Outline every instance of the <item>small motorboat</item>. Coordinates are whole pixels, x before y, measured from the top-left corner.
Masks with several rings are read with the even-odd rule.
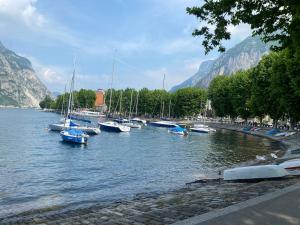
[[[80,130],[71,129],[67,129],[60,132],[63,141],[79,144],[86,144],[89,136],[84,132]]]
[[[129,126],[125,126],[113,121],[108,121],[106,122],[98,122],[99,126],[100,124],[100,129],[104,131],[113,132],[128,132],[130,131],[130,127]]]
[[[130,122],[126,123],[124,123],[121,125],[127,126],[131,128],[136,128],[140,129],[142,126],[139,124],[134,123]]]
[[[131,123],[132,122],[140,123],[146,125],[147,123],[147,121],[139,118],[138,117],[134,117],[136,118],[131,119]]]
[[[136,124],[132,122],[130,122],[130,120],[123,118],[117,118],[119,119],[114,119],[114,121],[125,126],[127,126],[131,128],[140,128],[143,127],[139,124]]]
[[[194,128],[208,128],[208,126],[203,124],[194,124]]]
[[[149,125],[158,127],[173,128],[177,126],[179,126],[174,122],[170,121],[166,121],[160,120],[162,121],[153,121],[148,123]]]
[[[202,133],[207,133],[216,132],[216,130],[212,128],[206,127],[194,127],[189,129],[193,132]]]
[[[289,175],[289,174],[285,169],[278,165],[262,165],[258,166],[253,166],[241,167],[230,169],[228,169],[224,171],[224,180],[226,181],[253,180],[270,179],[277,178],[282,178]]]
[[[188,133],[186,129],[179,126],[176,126],[176,127],[169,129],[168,132],[174,134],[181,135],[185,135],[183,136],[188,135]]]
[[[300,159],[298,158],[296,159],[294,159],[286,161],[278,165],[281,167],[288,170],[300,170]]]

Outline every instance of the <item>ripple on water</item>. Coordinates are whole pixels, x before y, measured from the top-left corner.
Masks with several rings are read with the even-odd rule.
[[[0,116],[1,120],[0,127],[0,166],[1,170],[0,177],[0,217],[6,215],[36,208],[98,201],[111,200],[134,196],[146,192],[150,193],[164,191],[179,187],[201,175],[217,171],[221,168],[254,158],[258,155],[264,155],[275,145],[268,140],[247,136],[227,131],[220,131],[210,135],[193,133],[185,138],[169,134],[166,129],[147,127],[120,134],[103,132],[99,135],[90,137],[88,145],[84,146],[67,144],[61,141],[59,133],[46,131],[48,124],[59,121],[59,115],[31,110],[9,109],[0,109]]]

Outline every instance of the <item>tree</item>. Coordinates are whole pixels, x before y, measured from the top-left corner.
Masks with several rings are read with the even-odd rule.
[[[217,116],[221,117],[230,116],[231,118],[235,118],[237,116],[232,104],[232,102],[230,96],[230,78],[227,76],[220,75],[220,76],[215,77],[211,82],[208,89],[208,98],[211,100],[211,104]]]
[[[39,103],[39,105],[42,109],[46,108],[50,109],[51,108],[51,104],[52,106],[54,101],[49,95],[46,95],[44,99]]]
[[[195,7],[187,8],[187,12],[192,15],[194,15],[201,21],[201,28],[194,31],[192,35],[196,36],[200,35],[204,37],[202,44],[204,46],[206,53],[217,47],[220,52],[223,52],[225,49],[221,42],[230,39],[231,35],[228,27],[238,25],[241,23],[245,23],[250,25],[254,35],[261,35],[264,42],[276,41],[279,45],[272,47],[277,50],[288,47],[295,50],[297,49],[299,55],[300,37],[300,0],[261,0],[257,1],[249,0],[205,0],[203,5],[200,7]]]
[[[193,116],[197,115],[202,112],[201,111],[205,109],[205,105],[207,100],[207,94],[205,90],[204,89],[196,88],[184,88],[176,91],[174,94],[173,100],[174,104],[174,112],[175,116],[180,117],[189,116]]]
[[[233,75],[228,78],[230,79],[229,86],[229,97],[233,108],[235,112],[235,114],[239,115],[240,117],[246,120],[250,117],[251,114],[249,106],[249,102],[251,94],[251,84],[248,71],[239,71]]]
[[[77,103],[80,108],[93,108],[95,103],[96,98],[96,94],[95,91],[91,90],[89,90],[81,89],[80,91],[76,93],[76,101],[73,102]]]

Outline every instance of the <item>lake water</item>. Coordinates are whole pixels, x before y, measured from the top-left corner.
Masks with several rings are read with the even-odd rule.
[[[70,145],[62,142],[59,133],[47,131],[48,124],[59,121],[60,116],[56,114],[22,109],[0,109],[0,217],[32,209],[62,205],[70,205],[78,203],[91,203],[132,197],[138,194],[160,192],[182,187],[188,182],[192,181],[203,174],[216,172],[221,168],[227,167],[253,158],[257,155],[269,154],[271,148],[279,148],[276,144],[268,140],[233,132],[221,130],[213,134],[194,134],[184,137],[169,134],[165,128],[146,127],[142,129],[133,130],[129,133],[109,133],[103,132],[99,135],[90,137],[87,146]]]

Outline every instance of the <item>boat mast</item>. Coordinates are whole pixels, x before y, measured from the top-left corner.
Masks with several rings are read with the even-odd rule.
[[[133,90],[132,88],[131,94],[130,107],[129,116],[129,120],[131,120],[132,104],[133,96]]]
[[[121,89],[120,98],[120,102],[119,115],[121,115],[122,105],[122,95],[123,91]]]
[[[113,62],[112,73],[111,79],[110,94],[110,98],[109,105],[108,114],[110,114],[111,110],[112,93],[113,79],[115,68],[115,61],[116,51],[118,50],[115,50],[113,58]]]
[[[136,116],[138,116],[137,112],[138,114],[138,108],[139,94],[139,90],[137,93],[136,106],[136,113],[135,111]]]
[[[64,107],[65,99],[66,88],[67,84],[65,84],[63,96],[62,94],[62,103],[61,116],[65,115],[65,111]]]
[[[164,112],[164,107],[163,94],[161,98],[163,99],[161,99],[162,103],[161,102],[162,106],[161,109],[162,107],[161,112],[161,118],[163,118]],[[165,90],[165,75],[164,73],[163,80],[163,90]]]
[[[75,58],[74,61],[74,66],[73,73],[70,85],[69,95],[68,106],[67,113],[65,119],[64,125],[66,124],[66,120],[69,116],[70,112],[71,114],[72,108],[72,93],[74,86],[75,69]]]
[[[169,111],[168,116],[170,119],[171,106],[171,98],[169,101]]]

